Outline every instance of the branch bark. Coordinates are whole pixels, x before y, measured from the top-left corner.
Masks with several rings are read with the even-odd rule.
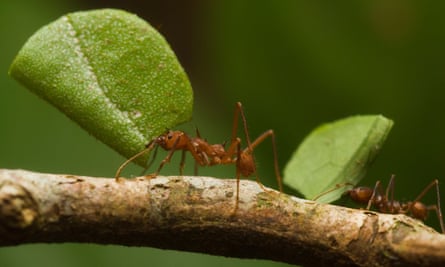
[[[84,242],[102,244],[117,244],[129,246],[143,246],[199,252],[233,257],[266,259],[308,266],[445,266],[445,235],[441,235],[419,221],[403,215],[391,215],[317,203],[283,194],[271,189],[264,191],[257,183],[245,180],[241,181],[239,209],[234,213],[235,181],[204,177],[158,177],[150,180],[140,177],[117,182],[113,179],[70,175],[43,174],[22,170],[0,169],[0,246],[9,246],[28,243]]]

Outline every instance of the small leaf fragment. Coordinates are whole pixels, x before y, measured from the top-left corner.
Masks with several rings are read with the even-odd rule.
[[[334,188],[339,184],[346,183],[357,184],[364,176],[368,168],[374,160],[391,129],[393,124],[392,120],[386,118],[380,115],[369,115],[365,116],[354,116],[326,124],[320,126],[310,133],[294,153],[284,170],[284,183],[300,192],[308,199],[312,199],[318,195]],[[338,189],[322,196],[316,201],[328,203],[336,200],[341,197],[343,190]]]
[[[135,15],[120,10],[102,9],[68,14],[39,30],[30,38],[19,52],[10,68],[10,75],[23,84],[30,90],[52,104],[94,136],[127,158],[142,150],[149,140],[180,123],[190,120],[193,102],[193,92],[186,74],[165,39],[146,22]],[[140,165],[145,166],[146,157],[136,162]]]

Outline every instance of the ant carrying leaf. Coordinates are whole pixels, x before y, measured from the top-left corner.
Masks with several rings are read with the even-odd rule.
[[[227,149],[223,144],[209,144],[206,140],[201,138],[197,130],[197,137],[190,137],[182,131],[173,131],[169,130],[154,139],[147,144],[145,149],[130,158],[119,167],[115,176],[116,180],[119,178],[122,171],[128,164],[141,155],[155,149],[153,159],[156,156],[157,148],[160,147],[169,152],[163,160],[155,173],[149,175],[149,177],[156,177],[160,172],[164,165],[169,162],[175,152],[181,149],[182,153],[180,164],[180,175],[182,175],[185,163],[185,155],[188,151],[195,160],[195,174],[198,166],[206,166],[235,164],[236,168],[236,180],[237,182],[235,211],[237,210],[239,202],[239,191],[240,175],[247,177],[254,174],[259,185],[264,189],[264,187],[259,180],[256,170],[255,160],[253,154],[254,149],[268,137],[272,139],[272,146],[274,158],[274,163],[275,173],[280,192],[282,192],[282,188],[281,177],[278,165],[274,130],[267,130],[251,143],[247,128],[247,124],[241,102],[237,102],[235,108],[231,139]],[[241,140],[237,135],[240,114],[247,145],[247,148],[241,149]],[[148,166],[154,161],[152,159]]]
[[[374,188],[366,187],[355,187],[344,192],[350,199],[359,204],[367,204],[366,211],[373,207],[381,213],[396,214],[405,214],[417,219],[424,221],[426,220],[429,211],[433,210],[435,211],[439,221],[442,233],[445,234],[445,228],[440,203],[439,183],[437,179],[434,180],[412,201],[401,202],[403,201],[394,200],[394,185],[395,175],[392,174],[384,195],[383,193],[380,181],[377,181]],[[420,201],[430,189],[434,187],[435,185],[437,204],[435,205],[426,205]],[[316,200],[322,196],[333,191],[345,186],[355,186],[350,183],[342,183],[344,184],[339,184],[334,188],[324,192],[315,197],[313,200]]]

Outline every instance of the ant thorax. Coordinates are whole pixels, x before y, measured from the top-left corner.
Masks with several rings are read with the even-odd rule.
[[[210,144],[201,138],[197,137],[198,138],[193,138],[191,142],[193,146],[195,151],[201,160],[200,165],[207,165],[205,166],[217,165],[225,163],[229,164],[234,162],[231,160],[225,160],[228,162],[223,162],[225,157],[227,159],[227,152],[222,144]]]
[[[157,137],[155,143],[156,143],[164,149],[168,151],[173,149],[174,150],[183,150],[187,148],[187,143],[188,138],[183,131],[174,131],[168,130],[167,132]]]
[[[384,213],[394,214],[405,213],[406,208],[407,210],[407,205],[396,200],[384,200],[384,198],[382,197],[380,197],[380,201],[378,203],[376,199],[375,201],[375,205],[379,211],[380,211]]]

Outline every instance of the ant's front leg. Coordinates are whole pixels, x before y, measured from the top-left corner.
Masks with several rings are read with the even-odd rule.
[[[146,177],[151,179],[152,178],[157,177],[164,165],[168,162],[170,162],[171,159],[173,155],[177,148],[177,146],[181,138],[182,137],[178,137],[174,142],[171,149],[170,149],[168,154],[162,161],[160,165],[156,171],[157,172],[147,175]]]

